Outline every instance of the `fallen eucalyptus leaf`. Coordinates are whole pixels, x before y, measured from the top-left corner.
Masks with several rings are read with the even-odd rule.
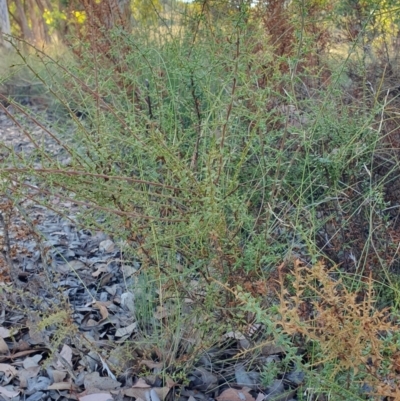
[[[85,389],[96,388],[100,390],[112,390],[120,387],[121,385],[122,384],[113,379],[109,377],[100,377],[99,373],[97,372],[93,372],[88,374],[87,374],[84,379],[84,383]]]
[[[2,337],[0,337],[0,354],[7,354],[9,353],[9,349],[6,343]]]
[[[4,373],[7,378],[14,377],[17,375],[17,370],[12,366],[8,364],[6,364],[0,363],[0,371]]]
[[[108,318],[109,314],[107,308],[107,303],[99,302],[101,301],[97,301],[92,304],[92,305],[94,308],[99,309],[102,318],[99,322],[99,323],[104,320]]]
[[[94,272],[92,274],[93,277],[97,277],[101,274],[107,272],[107,266],[106,264],[102,264],[102,265],[97,266],[97,270]]]
[[[29,378],[36,377],[38,374],[41,368],[40,366],[33,366],[25,369],[21,369],[18,371],[18,375],[20,382],[20,386],[21,388],[25,388],[28,386],[27,381]]]
[[[110,253],[111,252],[114,250],[115,246],[114,242],[110,240],[103,240],[105,241],[101,241],[99,245],[99,250],[102,252]]]
[[[172,312],[167,307],[160,305],[159,304],[156,308],[156,310],[153,314],[154,318],[158,319],[156,320],[161,320],[168,317],[172,315]]]
[[[254,384],[249,375],[242,364],[238,364],[235,368],[235,373],[236,383],[241,386],[245,386],[252,387]]]
[[[217,387],[218,385],[218,378],[213,374],[206,369],[202,367],[196,367],[193,373],[195,383],[195,388],[200,390],[203,391],[210,391]]]
[[[91,351],[86,355],[84,356],[81,362],[82,365],[87,367],[86,368],[90,371],[88,372],[92,372],[96,370],[99,363],[100,363],[100,359],[98,355],[95,351]]]
[[[43,390],[47,389],[47,388],[50,384],[50,380],[48,377],[42,376],[38,376],[40,377],[34,377],[30,378],[27,380],[28,386],[27,390],[25,392],[26,395],[32,395]]]
[[[113,398],[111,394],[107,393],[92,393],[94,394],[87,395],[80,397],[78,397],[79,401],[104,401],[113,400]]]
[[[66,382],[56,382],[58,383],[53,383],[53,384],[48,386],[47,389],[48,390],[73,390],[75,391],[79,388],[72,383]]]
[[[2,386],[0,386],[0,394],[5,396],[11,398],[18,396],[20,392],[18,391],[11,391]]]
[[[116,331],[115,336],[116,337],[121,337],[132,334],[132,332],[134,332],[137,327],[137,322],[135,322],[126,327],[120,328]]]
[[[271,386],[269,386],[266,393],[267,393],[267,395],[266,399],[274,399],[274,397],[275,397],[283,393],[284,393],[284,388],[283,381],[277,379],[272,382]]]
[[[244,390],[246,389],[238,390],[233,388],[229,388],[225,390],[215,399],[218,401],[255,401],[254,397],[249,393],[249,389]]]
[[[99,354],[99,357],[102,363],[103,371],[106,371],[108,375],[111,379],[116,380],[116,378],[114,374],[112,373],[107,364]]]
[[[0,337],[3,338],[7,338],[11,336],[11,334],[10,330],[3,327],[0,327]]]
[[[68,345],[64,344],[62,349],[60,353],[60,355],[68,364],[72,366],[72,349]],[[63,367],[63,364],[58,361],[57,366],[58,367]]]
[[[43,347],[44,348],[39,348],[31,349],[19,352],[16,353],[12,355],[12,358],[15,359],[24,356],[32,354],[36,354],[40,351],[48,351],[48,349]],[[4,360],[11,359],[9,356],[0,356],[0,360]]]
[[[43,357],[39,354],[33,355],[35,356],[25,358],[23,362],[23,367],[26,369],[39,366],[38,363],[42,358]]]
[[[234,331],[232,331],[223,335],[223,338],[232,338],[238,340],[242,340],[247,338],[240,332],[238,331],[232,332]]]
[[[100,281],[100,285],[101,287],[105,286],[110,282],[113,277],[113,275],[112,273],[108,273],[104,275],[103,275]]]
[[[283,347],[275,345],[274,343],[271,343],[266,345],[261,348],[261,351],[264,356],[267,356],[276,354],[285,353],[285,349]]]
[[[75,271],[86,268],[86,266],[82,261],[78,260],[72,260],[67,263],[67,266],[74,271]]]
[[[151,387],[143,378],[139,378],[132,387],[133,388],[151,388]]]
[[[52,370],[52,375],[54,382],[55,383],[59,383],[63,382],[67,375],[67,373],[66,371]]]
[[[136,273],[137,271],[137,269],[132,266],[127,265],[123,265],[121,268],[122,271],[124,275],[125,279],[130,277]]]
[[[46,393],[39,391],[26,398],[25,401],[42,401]]]
[[[157,396],[160,401],[163,401],[167,395],[170,390],[170,388],[169,387],[165,387],[153,388],[154,393],[152,393],[147,389],[149,388],[131,388],[122,390],[125,396],[136,398],[139,398],[147,401],[148,397],[152,394]],[[147,392],[147,396],[146,398],[146,394]]]
[[[151,389],[150,392],[150,394],[146,393],[146,401],[161,401],[155,389]]]
[[[133,316],[135,313],[135,299],[134,294],[133,294],[130,292],[126,292],[122,294],[121,295],[121,305],[124,309],[129,310],[132,314]]]

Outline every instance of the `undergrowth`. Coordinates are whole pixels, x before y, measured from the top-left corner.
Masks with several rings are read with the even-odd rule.
[[[164,362],[166,371],[189,370],[205,352],[233,332],[246,335],[255,354],[264,340],[283,346],[289,360],[306,371],[308,387],[318,393],[337,394],[336,399],[363,399],[362,387],[368,384],[368,393],[396,398],[398,340],[395,328],[397,308],[388,310],[384,287],[397,294],[397,248],[393,240],[398,224],[391,186],[398,184],[397,151],[389,145],[393,131],[385,128],[392,121],[387,113],[392,100],[388,96],[356,91],[350,94],[346,86],[349,57],[321,84],[307,86],[306,82],[321,82],[322,71],[302,67],[314,54],[310,42],[297,43],[298,50],[274,60],[274,43],[269,43],[263,27],[252,17],[250,8],[242,7],[220,26],[204,15],[190,15],[186,28],[160,40],[144,31],[130,35],[116,29],[109,34],[115,46],[102,48],[102,43],[89,43],[90,52],[76,49],[80,57],[68,63],[33,48],[41,69],[18,51],[34,79],[52,99],[52,110],[62,110],[71,118],[54,118],[51,127],[20,105],[12,115],[4,104],[3,111],[15,121],[28,120],[59,144],[61,157],[52,157],[29,134],[30,127],[26,125],[27,138],[35,144],[35,152],[28,158],[2,146],[1,188],[15,201],[28,197],[54,210],[54,199],[68,200],[83,207],[77,225],[108,233],[119,243],[124,258],[140,265],[134,290],[138,328],[134,346]],[[265,332],[261,337],[248,335],[249,325],[261,323]],[[293,272],[289,267],[293,259],[297,260]],[[48,316],[40,327],[52,321]],[[58,325],[59,313],[53,319]]]
[[[244,309],[255,314],[256,321],[263,323],[267,338],[257,346],[261,348],[273,341],[286,349],[297,369],[305,373],[303,388],[312,393],[332,396],[336,399],[363,399],[367,395],[375,399],[382,397],[392,397],[398,400],[399,354],[398,318],[388,309],[377,309],[374,285],[371,276],[360,280],[358,290],[350,292],[341,273],[337,268],[328,269],[321,261],[309,266],[296,259],[290,269],[290,277],[282,267],[278,272],[279,303],[267,310],[253,297],[247,293],[239,286],[231,290]],[[304,347],[300,355],[294,347],[295,343]]]

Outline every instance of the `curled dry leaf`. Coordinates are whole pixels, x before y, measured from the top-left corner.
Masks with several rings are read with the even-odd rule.
[[[104,252],[109,253],[114,251],[115,245],[113,241],[109,240],[103,240],[105,241],[101,241],[99,245],[99,250],[102,252]]]
[[[232,389],[234,388],[230,388],[225,390],[217,397],[216,398],[217,401],[255,401],[254,397],[247,391],[250,389],[243,388],[242,390]]]
[[[51,381],[48,377],[43,376],[39,376],[35,378],[28,379],[28,387],[25,391],[25,395],[31,395],[31,396],[46,389],[50,385]]]
[[[56,383],[60,383],[63,382],[66,377],[67,373],[68,372],[64,371],[52,370],[51,374],[52,374],[54,382]]]
[[[28,379],[37,376],[41,368],[40,366],[36,366],[34,367],[30,367],[26,369],[21,369],[18,371],[18,375],[20,383],[20,387],[23,388],[27,388],[28,385],[27,382]]]
[[[166,375],[165,382],[165,383],[167,387],[172,388],[180,385],[179,384],[179,383],[173,380],[171,377],[167,376]]]
[[[135,267],[127,265],[123,265],[121,268],[122,271],[126,279],[130,277],[136,273],[137,273],[137,269]]]
[[[223,338],[232,338],[237,340],[241,340],[247,338],[239,331],[234,331],[236,332],[231,331],[223,335]]]
[[[130,311],[134,316],[135,312],[135,298],[133,293],[129,292],[124,292],[126,293],[121,294],[121,306]]]
[[[17,374],[17,370],[12,366],[8,364],[6,364],[0,363],[0,372],[3,372],[7,378],[15,377]]]
[[[30,357],[28,357],[24,359],[23,363],[23,367],[26,369],[39,366],[39,364],[38,364],[42,358],[43,357],[39,354],[37,354]]]
[[[97,277],[101,275],[100,274],[107,272],[107,265],[105,264],[101,264],[103,265],[97,266],[97,270],[94,272],[92,274],[93,277]]]
[[[198,384],[197,384],[196,388],[202,391],[210,391],[214,389],[218,386],[218,379],[215,375],[204,368],[199,366],[200,367],[196,367],[194,373],[193,371],[193,375],[197,380]]]
[[[167,387],[158,387],[150,389],[148,388],[135,388],[131,388],[122,390],[125,396],[132,397],[137,399],[139,398],[143,400],[159,401],[163,401],[166,397],[171,388]]]
[[[68,345],[64,344],[62,349],[60,353],[60,356],[70,365],[72,365],[72,349]]]
[[[56,390],[60,391],[65,390],[72,390],[77,391],[78,389],[79,388],[72,383],[68,382],[59,382],[57,383],[53,383],[53,384],[48,386],[47,389],[48,390]]]
[[[156,391],[154,390],[156,389],[151,389],[150,392],[150,400],[153,401],[161,401]],[[148,399],[148,397],[145,398]]]
[[[7,389],[4,387],[0,386],[0,394],[4,396],[9,398],[13,398],[19,395],[19,391],[11,391]]]
[[[149,360],[142,360],[140,363],[143,365],[147,366],[150,369],[162,369],[164,365],[163,362],[156,362]]]
[[[86,266],[82,261],[78,260],[72,260],[67,263],[68,268],[71,270],[75,271],[79,270],[87,268],[86,267]]]
[[[153,315],[157,320],[161,320],[168,317],[172,315],[172,312],[167,307],[158,305],[156,308],[156,310],[153,314]]]
[[[276,345],[276,344],[272,342],[264,345],[261,349],[261,351],[264,356],[268,356],[283,353],[285,353],[285,349],[281,346]]]
[[[258,393],[256,400],[257,401],[263,401],[265,399],[266,395],[260,392],[261,393]]]
[[[103,275],[100,281],[100,285],[101,287],[105,286],[110,282],[113,277],[113,273],[105,273],[107,274]]]
[[[108,318],[109,314],[107,309],[107,305],[108,307],[110,303],[108,302],[103,302],[97,301],[92,304],[92,305],[94,308],[99,309],[102,318],[100,322]]]
[[[7,354],[9,353],[9,349],[6,343],[2,337],[0,337],[0,354]]]
[[[133,388],[148,388],[152,387],[142,378],[139,378],[136,382],[132,387]]]
[[[235,368],[235,376],[237,385],[244,386],[251,388],[253,388],[256,384],[249,373],[246,370],[242,364],[238,364]]]
[[[86,390],[91,389],[105,390],[105,391],[119,388],[122,384],[109,377],[100,377],[99,373],[98,372],[94,372],[92,373],[86,374],[85,378],[84,379],[84,385]]]
[[[113,398],[111,394],[107,393],[93,393],[93,394],[82,396],[83,397],[78,397],[79,401],[103,401],[112,400]]]
[[[37,324],[36,326],[32,326],[28,325],[29,329],[29,342],[31,345],[46,344],[49,342],[49,338],[48,334],[44,331],[39,331],[37,328]],[[37,323],[33,323],[34,325]]]
[[[103,371],[103,372],[106,371],[108,375],[111,379],[116,380],[116,378],[114,374],[112,373],[107,364],[105,360],[99,355],[99,357],[102,363]]]
[[[10,330],[7,329],[3,327],[0,327],[0,337],[3,338],[7,338],[11,336],[11,334]]]
[[[137,327],[137,322],[135,322],[126,327],[120,328],[116,331],[115,336],[116,337],[121,337],[132,334],[136,329]]]
[[[2,361],[10,359],[14,359],[18,358],[35,353],[37,353],[41,351],[48,351],[48,349],[46,348],[35,348],[35,349],[18,352],[12,355],[12,357],[10,356],[6,356],[0,355],[0,361]]]

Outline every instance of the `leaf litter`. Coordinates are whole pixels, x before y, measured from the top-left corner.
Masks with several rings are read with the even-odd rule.
[[[265,366],[265,354],[252,364],[238,364],[231,356],[242,352],[244,343],[248,345],[248,336],[238,331],[226,334],[223,347],[206,351],[207,358],[200,358],[186,378],[178,382],[160,373],[165,366],[165,361],[150,358],[143,352],[129,347],[138,332],[134,288],[140,265],[121,260],[121,252],[114,240],[103,233],[81,229],[75,224],[83,207],[56,197],[50,202],[64,211],[64,217],[39,203],[38,192],[32,191],[32,195],[15,207],[7,196],[0,199],[0,213],[8,218],[9,260],[0,259],[1,306],[0,325],[0,363],[0,390],[0,398],[13,401],[68,400],[93,401],[119,400],[170,401],[177,399],[181,401],[207,400],[230,401],[269,400],[269,389],[261,384],[259,371]],[[27,156],[34,151],[34,147],[5,114],[0,111],[0,136],[5,146]],[[32,127],[31,135],[40,139],[48,151],[62,163],[67,162],[55,141],[37,127]],[[160,322],[171,314],[170,306],[159,306],[154,307],[153,317]],[[274,387],[274,396],[284,395],[294,385],[276,378],[282,385]],[[282,350],[275,347],[273,355],[277,361],[283,356]],[[3,225],[0,238],[4,240],[5,234]],[[191,285],[196,286],[196,282],[192,280]]]

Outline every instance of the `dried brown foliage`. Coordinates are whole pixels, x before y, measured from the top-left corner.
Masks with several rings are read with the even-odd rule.
[[[273,0],[268,2],[267,9],[263,17],[263,21],[266,32],[270,36],[271,42],[275,48],[275,53],[277,57],[287,56],[293,53],[295,39],[294,34],[294,28],[290,21],[288,9],[287,9],[285,0]]]
[[[379,310],[375,305],[372,276],[364,278],[364,286],[356,291],[350,291],[341,279],[334,279],[333,269],[327,270],[322,261],[311,267],[304,266],[301,262],[296,261],[292,272],[293,276],[292,290],[288,290],[287,280],[280,276],[280,313],[282,317],[278,324],[282,327],[287,334],[300,336],[306,342],[311,342],[319,344],[321,353],[312,356],[316,364],[323,364],[330,361],[335,361],[335,373],[342,372],[365,373],[365,382],[374,389],[374,395],[385,396],[398,400],[400,395],[398,388],[400,382],[399,367],[399,352],[393,343],[388,351],[388,345],[384,343],[385,336],[399,328],[389,318],[388,309]]]
[[[94,34],[104,37],[107,35],[107,30],[111,29],[115,27],[119,27],[128,32],[131,28],[131,19],[130,2],[115,0],[103,0],[99,1],[89,0],[82,0],[80,4],[86,14],[87,24],[90,28],[86,30],[87,35]]]
[[[77,41],[70,47],[79,60],[84,60],[93,63],[93,78],[97,79],[96,70],[100,68],[108,68],[113,71],[113,79],[116,91],[122,91],[130,100],[135,99],[136,106],[144,102],[138,90],[134,85],[130,68],[126,60],[130,50],[129,39],[132,32],[132,17],[131,2],[126,0],[83,0],[78,4],[71,2],[70,7],[71,13],[77,9],[85,13],[86,19],[84,24],[76,22],[74,29]],[[86,93],[88,97],[95,101],[98,107],[103,107],[103,102],[99,99],[104,95],[98,92],[98,87],[94,90],[82,86],[82,91]],[[72,82],[66,82],[65,87],[73,93],[74,89]],[[81,107],[77,99],[77,110]]]
[[[285,58],[301,55],[302,61],[297,64],[296,71],[306,77],[306,85],[313,88],[329,83],[331,72],[323,61],[323,56],[330,39],[330,35],[326,26],[321,20],[321,13],[322,7],[315,2],[307,2],[303,5],[304,9],[296,10],[296,6],[288,6],[287,2],[283,0],[273,0],[263,2],[262,12],[258,12],[258,16],[261,20],[265,31],[274,50],[275,61],[268,66],[265,66],[264,77],[260,84],[265,85],[273,70],[278,69],[281,73],[285,74],[289,73],[289,64]],[[303,43],[299,42],[298,36],[312,38],[313,46],[309,48]],[[325,6],[324,11],[330,11],[330,6]],[[300,15],[306,15],[306,18],[300,17]],[[301,31],[301,35],[295,34]]]
[[[115,39],[112,38],[111,31],[115,28],[120,29],[121,35],[130,33],[132,28],[131,21],[132,14],[129,1],[121,0],[103,0],[99,1],[91,0],[84,0],[79,3],[79,9],[85,12],[86,18],[85,24],[76,23],[75,28],[80,43],[84,43],[89,46],[89,50],[86,46],[80,47],[73,47],[75,53],[80,57],[84,54],[104,55],[110,59],[110,52],[115,44]],[[70,6],[72,11],[76,6],[73,1]],[[118,60],[109,60],[116,64]]]

